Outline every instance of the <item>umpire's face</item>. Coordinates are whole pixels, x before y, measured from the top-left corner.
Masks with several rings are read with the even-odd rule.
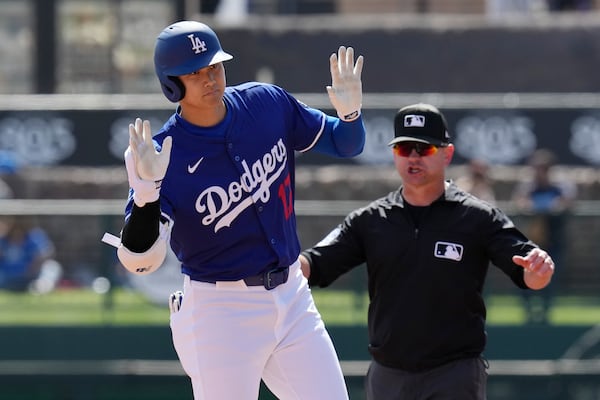
[[[410,153],[403,155],[394,150],[394,161],[396,169],[402,179],[403,185],[410,188],[415,189],[423,188],[429,185],[436,186],[443,185],[445,178],[445,169],[451,162],[454,151],[454,146],[450,144],[447,146],[435,146],[436,150],[432,154],[426,155],[422,155],[414,148]]]
[[[226,84],[225,70],[222,63],[217,63],[212,65],[202,68],[192,73],[180,76],[180,78],[185,87],[185,96],[180,102],[183,108],[187,106],[194,108],[206,109],[207,108],[213,109],[216,107],[221,107]]]

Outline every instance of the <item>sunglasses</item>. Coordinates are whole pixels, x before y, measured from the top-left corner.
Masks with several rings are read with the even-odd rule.
[[[429,156],[434,154],[438,152],[438,146],[427,143],[417,142],[401,142],[393,145],[393,152],[397,155],[403,157],[408,157],[412,154],[413,150],[421,157]],[[445,146],[439,146],[440,148]]]

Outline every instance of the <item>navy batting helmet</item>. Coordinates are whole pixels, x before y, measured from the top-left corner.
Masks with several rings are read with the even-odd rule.
[[[223,51],[217,36],[211,28],[204,24],[193,21],[180,21],[165,28],[159,35],[156,42],[154,56],[155,70],[161,85],[164,94],[171,102],[177,102],[185,96],[185,88],[178,76],[189,74],[207,66],[232,59],[233,56]]]

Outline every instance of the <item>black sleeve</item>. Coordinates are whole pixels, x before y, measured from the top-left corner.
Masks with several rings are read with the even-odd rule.
[[[319,287],[326,287],[333,283],[337,278],[365,262],[365,257],[363,244],[360,238],[356,236],[358,233],[353,224],[357,222],[352,215],[346,218],[344,222],[331,232],[315,246],[304,250],[302,253],[307,259],[311,267],[311,271],[308,281],[310,286]]]
[[[159,200],[147,204],[143,207],[139,207],[134,204],[131,213],[122,230],[121,237],[122,244],[130,251],[138,253],[143,253],[152,247],[159,235],[159,226],[161,213]]]
[[[493,222],[491,225],[492,232],[488,236],[488,249],[490,256],[490,261],[507,275],[515,284],[518,288],[529,289],[524,280],[524,269],[516,264],[512,261],[512,255],[518,255],[525,256],[529,251],[539,246],[530,240],[517,228],[509,217],[503,212],[497,208],[492,209],[492,218]]]

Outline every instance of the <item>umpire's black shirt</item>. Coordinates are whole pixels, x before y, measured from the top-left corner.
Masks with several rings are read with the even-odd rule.
[[[479,356],[483,352],[486,341],[485,325],[486,311],[482,294],[484,282],[490,262],[501,269],[518,287],[526,288],[523,278],[523,268],[514,264],[511,259],[513,255],[524,255],[537,245],[527,239],[501,210],[459,189],[455,184],[448,182],[444,195],[420,212],[411,212],[403,200],[401,188],[349,214],[341,225],[319,244],[303,253],[311,263],[310,285],[324,287],[349,270],[366,262],[370,303],[368,314],[369,350],[375,360],[384,366],[411,371],[418,371],[431,368],[455,359]]]

